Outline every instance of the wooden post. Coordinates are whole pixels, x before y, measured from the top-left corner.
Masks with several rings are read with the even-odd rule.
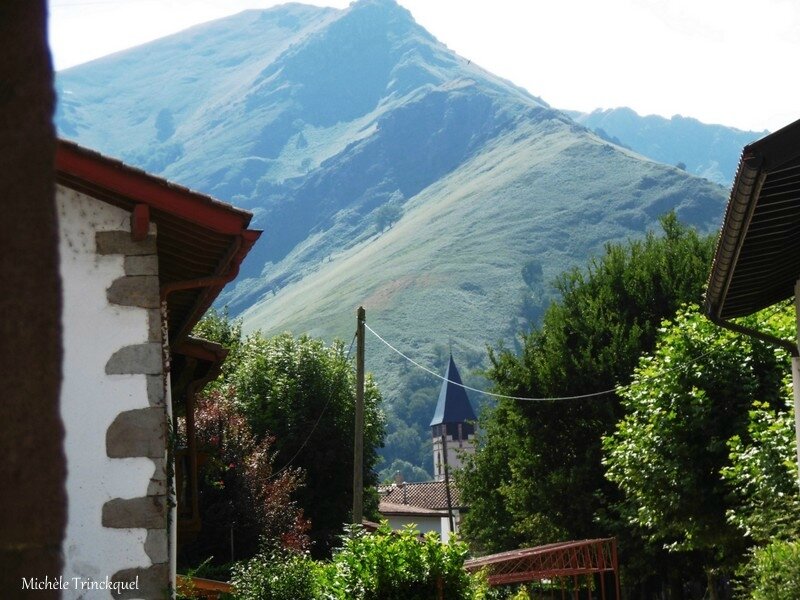
[[[443,428],[442,441],[442,451],[444,466],[445,486],[449,526],[451,535],[455,534],[455,529],[451,495],[450,490],[449,470],[447,454],[448,454],[447,445],[447,424],[442,423],[441,427]]]
[[[364,373],[365,351],[365,311],[364,307],[359,307],[357,312],[356,379],[356,394],[354,440],[353,489],[353,501],[352,520],[354,524],[361,524],[363,517],[363,448],[364,426]]]

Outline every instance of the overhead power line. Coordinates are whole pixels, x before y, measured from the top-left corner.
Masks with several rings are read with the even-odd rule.
[[[438,373],[416,361],[395,347],[364,322],[364,327],[391,350],[418,368],[441,380],[474,392],[493,397],[518,401],[541,402],[548,402],[577,400],[598,397],[620,392],[628,388],[630,386],[621,385],[602,391],[579,395],[555,397],[532,397],[512,396],[490,392],[466,385],[446,378]],[[308,435],[292,458],[282,467],[273,473],[270,480],[291,466],[291,465],[307,444],[317,428],[330,403],[330,396]],[[690,362],[662,371],[662,374],[691,367],[699,360],[717,351],[718,349],[714,348],[700,354]],[[782,307],[778,307],[765,317],[759,324],[764,325],[769,319],[780,311]],[[357,335],[357,331],[351,343],[345,360],[349,360]]]
[[[369,326],[365,324],[366,329],[372,333],[375,337],[393,351],[412,364],[437,378],[441,380],[474,392],[498,398],[522,401],[545,402],[575,400],[601,396],[615,393],[623,388],[623,386],[617,386],[614,388],[602,391],[586,394],[558,397],[543,397],[539,398],[514,396],[507,395],[490,392],[459,383],[446,378],[414,360],[399,350],[382,337]]]
[[[550,402],[576,400],[592,398],[621,392],[630,386],[624,385],[618,385],[613,388],[596,392],[571,396],[551,397],[532,397],[512,396],[490,392],[456,382],[446,378],[438,373],[414,360],[391,344],[365,323],[366,329],[370,331],[374,336],[394,352],[418,368],[441,380],[474,392],[497,398],[533,402]],[[678,370],[687,369],[703,358],[715,352],[716,347],[700,354],[689,363],[678,365],[672,368],[663,370],[662,374]],[[763,323],[776,314],[777,310],[764,318]]]

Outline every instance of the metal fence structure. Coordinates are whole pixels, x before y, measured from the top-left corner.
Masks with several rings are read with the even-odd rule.
[[[510,551],[469,560],[464,565],[469,572],[486,571],[490,585],[494,586],[518,583],[536,583],[536,597],[567,598],[569,593],[575,599],[583,598],[604,600],[620,598],[620,588],[616,538],[607,538],[554,543],[536,547]]]

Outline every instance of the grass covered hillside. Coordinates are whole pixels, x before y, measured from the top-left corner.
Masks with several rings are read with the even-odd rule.
[[[364,304],[369,325],[400,349],[426,365],[443,369],[444,348],[452,341],[455,358],[466,369],[482,366],[486,345],[502,340],[511,345],[515,334],[544,309],[551,279],[562,271],[598,253],[605,242],[634,236],[655,225],[658,215],[675,208],[680,218],[710,231],[718,220],[725,199],[721,189],[673,168],[645,160],[579,131],[567,120],[543,115],[495,138],[479,153],[405,203],[403,218],[382,233],[374,232],[352,246],[343,248],[311,267],[304,277],[259,300],[244,312],[245,327],[277,332],[286,329],[349,340],[355,327],[355,307]],[[367,336],[368,368],[374,371],[395,418],[390,419],[389,451],[417,465],[429,466],[430,454],[425,445],[439,383],[386,349],[375,337]],[[529,286],[521,271],[530,263],[542,265],[541,275]],[[419,398],[423,386],[427,398]]]
[[[410,13],[391,0],[358,0],[342,11],[292,4],[261,11],[248,11],[59,73],[57,125],[63,136],[254,212],[254,224],[265,232],[243,266],[241,279],[221,297],[233,315],[242,314],[246,330],[309,332],[322,337],[352,339],[357,305],[365,305],[369,324],[416,359],[440,370],[450,346],[468,384],[483,385],[473,370],[484,365],[486,344],[514,344],[515,334],[540,315],[551,293],[548,283],[557,274],[599,252],[605,242],[641,235],[665,212],[675,209],[682,220],[707,231],[718,224],[727,194],[721,187],[608,142],[536,97],[453,53],[415,22]],[[390,419],[385,453],[387,474],[399,466],[416,478],[430,465],[429,424],[439,384],[370,338],[367,345],[368,363],[382,389]]]

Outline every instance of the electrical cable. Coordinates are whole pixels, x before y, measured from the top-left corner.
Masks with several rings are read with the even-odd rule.
[[[482,390],[447,379],[441,375],[417,362],[393,346],[365,323],[364,326],[383,343],[393,351],[414,365],[432,375],[444,381],[474,392],[494,397],[499,398],[523,401],[531,401],[542,402],[551,401],[574,400],[605,395],[617,392],[623,386],[618,386],[608,390],[586,394],[571,396],[538,398],[513,396],[495,393]]]
[[[520,401],[541,402],[569,401],[603,396],[622,391],[629,386],[619,385],[611,389],[580,395],[556,397],[542,397],[538,398],[530,397],[512,396],[490,392],[473,387],[448,379],[416,361],[398,349],[386,340],[368,325],[364,322],[364,327],[391,350],[418,368],[443,381],[463,388],[470,391],[497,398]],[[307,444],[328,408],[331,398],[329,397],[323,409],[305,440],[297,451],[283,467],[271,475],[268,479],[273,479],[290,466]],[[664,373],[689,368],[699,360],[717,351],[716,347],[695,357],[691,363],[676,366],[661,373]],[[346,357],[348,361],[357,337],[357,331],[353,337]],[[779,307],[765,317],[763,323],[765,323],[783,308]]]
[[[352,349],[357,337],[358,333],[358,331],[356,331],[351,342],[347,355],[345,360],[349,360]]]
[[[520,401],[539,402],[550,402],[576,400],[597,397],[621,392],[629,386],[620,384],[611,389],[580,395],[556,397],[524,397],[499,394],[482,390],[450,380],[414,360],[391,344],[365,323],[365,328],[390,349],[409,362],[424,371],[443,381],[463,388],[470,391],[497,398]],[[699,360],[717,351],[716,347],[695,357],[691,363],[680,365],[664,370],[662,374],[691,367]],[[764,318],[765,323],[780,310],[776,310]]]

